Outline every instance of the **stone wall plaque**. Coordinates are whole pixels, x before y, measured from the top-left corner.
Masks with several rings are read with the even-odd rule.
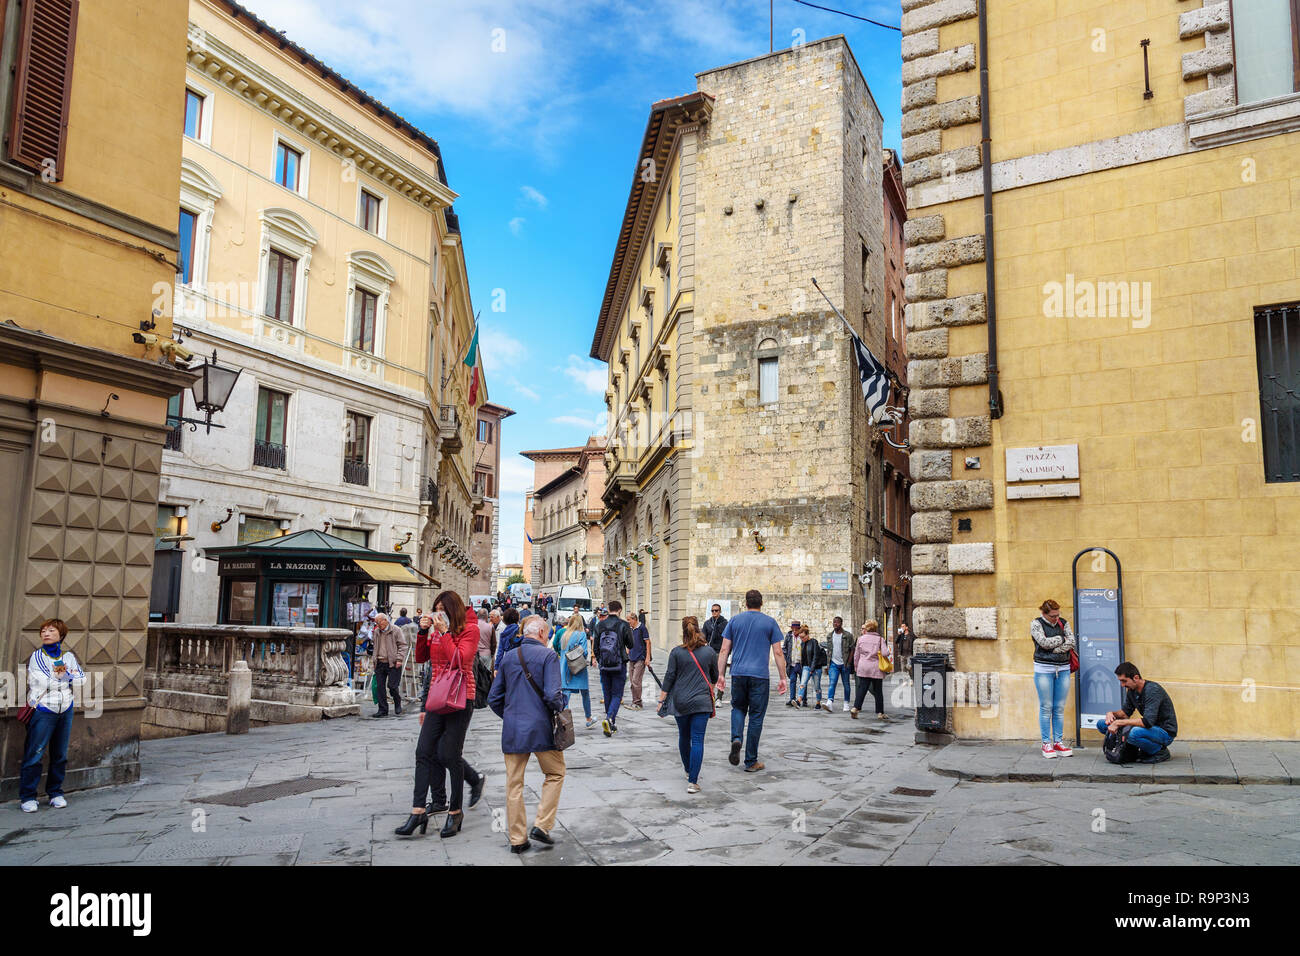
[[[1006,494],[1008,500],[1042,498],[1080,497],[1080,482],[1060,482],[1049,484],[1039,484],[1007,485]]]
[[[1058,480],[1079,478],[1078,446],[1076,444],[1006,449],[1006,482]]]

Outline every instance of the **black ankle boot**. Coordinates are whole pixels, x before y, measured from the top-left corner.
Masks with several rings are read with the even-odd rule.
[[[411,814],[404,824],[395,829],[395,834],[403,836],[409,836],[418,828],[422,836],[426,834],[429,818],[428,812],[423,814]]]
[[[448,814],[440,833],[441,838],[446,838],[454,835],[460,832],[463,821],[463,813]]]

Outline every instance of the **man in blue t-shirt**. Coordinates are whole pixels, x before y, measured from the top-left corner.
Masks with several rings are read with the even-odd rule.
[[[770,692],[770,679],[767,659],[770,651],[779,673],[778,694],[784,694],[787,688],[786,662],[781,650],[783,635],[776,620],[761,612],[762,597],[759,591],[751,589],[746,594],[746,612],[733,616],[724,629],[719,661],[726,661],[730,652],[730,671],[733,683],[731,702],[731,747],[728,760],[733,765],[738,765],[742,736],[745,744],[745,772],[763,771],[765,765],[757,760],[758,747]],[[726,677],[720,677],[717,687],[720,692],[725,690]],[[749,717],[747,735],[745,731],[745,715]]]

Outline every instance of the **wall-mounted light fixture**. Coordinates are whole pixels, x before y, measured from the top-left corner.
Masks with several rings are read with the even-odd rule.
[[[211,523],[210,528],[213,533],[219,533],[222,529],[224,525],[230,521],[234,513],[233,508],[226,508],[226,517],[219,521],[215,521]]]
[[[394,545],[394,550],[397,552],[401,552],[405,544],[409,543],[413,537],[413,533],[408,531],[405,538],[400,542]]]

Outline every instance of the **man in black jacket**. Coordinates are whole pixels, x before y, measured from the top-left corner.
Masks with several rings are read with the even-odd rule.
[[[716,654],[720,654],[723,637],[723,632],[727,623],[727,618],[721,614],[721,605],[714,603],[711,608],[710,615],[705,621],[701,629],[704,637]],[[719,660],[718,665],[721,672],[725,677],[726,671],[726,662]],[[720,690],[717,694],[718,701],[722,700],[723,694]]]
[[[800,643],[798,639],[798,633],[801,626],[799,620],[792,620],[790,629],[786,633],[782,646],[783,655],[786,661],[789,675],[789,698],[786,706],[795,707],[802,669]]]
[[[821,706],[821,669],[827,665],[827,656],[824,648],[820,641],[811,639],[806,627],[802,627],[799,634],[803,639],[803,644],[801,661],[803,673],[800,706],[807,707],[807,690],[810,679],[814,681],[817,697],[816,706],[819,710]]]
[[[633,646],[633,635],[630,627],[619,615],[622,610],[621,601],[609,601],[609,615],[596,625],[593,635],[593,655],[600,669],[600,677],[606,714],[602,722],[602,729],[607,738],[617,731],[616,720],[627,677],[628,653]],[[603,639],[607,645],[613,643],[613,655],[602,649]],[[605,640],[606,633],[611,635],[612,640]]]

